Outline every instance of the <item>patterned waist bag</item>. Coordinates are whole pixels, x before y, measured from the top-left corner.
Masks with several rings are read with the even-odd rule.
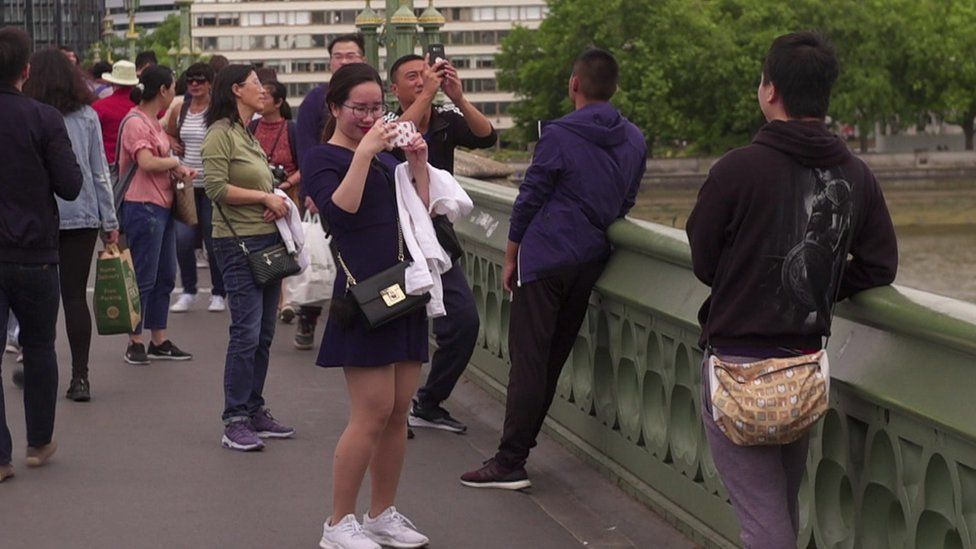
[[[742,446],[781,445],[794,442],[807,432],[828,410],[829,378],[829,364],[825,349],[813,354],[784,358],[775,358],[742,364],[725,361],[714,355],[710,355],[707,369],[710,383],[713,417],[717,426],[734,444]]]

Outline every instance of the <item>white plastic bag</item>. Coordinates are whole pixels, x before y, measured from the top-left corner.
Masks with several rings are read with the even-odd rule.
[[[306,212],[302,224],[305,236],[305,248],[309,253],[310,265],[305,271],[297,275],[284,279],[283,294],[284,303],[294,306],[321,304],[324,301],[330,299],[336,275],[336,266],[329,249],[329,243],[321,224],[318,214],[310,214]]]

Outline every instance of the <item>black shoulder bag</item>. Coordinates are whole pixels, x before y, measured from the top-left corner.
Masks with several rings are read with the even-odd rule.
[[[395,198],[395,185],[386,169],[381,166],[377,168],[385,177],[389,185],[394,203],[394,211],[397,215],[398,261],[395,265],[363,280],[357,280],[343,260],[334,239],[330,239],[330,248],[338,265],[342,268],[346,276],[346,291],[352,296],[370,331],[409,314],[426,305],[431,295],[427,292],[419,296],[407,294],[405,290],[405,272],[410,263],[405,260],[404,241]],[[330,232],[323,217],[322,221],[328,235]]]
[[[241,249],[247,260],[256,285],[261,287],[278,282],[287,277],[299,273],[301,269],[295,256],[289,253],[285,244],[281,242],[257,251],[252,252],[240,238],[217,202],[213,202],[233,235],[237,244]]]

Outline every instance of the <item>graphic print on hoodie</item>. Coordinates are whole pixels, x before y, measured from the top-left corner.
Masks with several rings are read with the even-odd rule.
[[[785,191],[790,195],[787,207],[777,209],[779,219],[768,239],[763,244],[763,255],[775,267],[760,284],[760,290],[771,299],[765,305],[779,311],[793,323],[809,327],[816,326],[819,321],[829,320],[848,248],[853,209],[851,184],[843,178],[842,170],[835,168],[806,168],[798,164]]]
[[[702,188],[687,226],[695,275],[712,288],[698,315],[704,330],[700,343],[718,346],[783,346],[819,349],[822,336],[828,336],[833,303],[864,289],[891,283],[898,263],[895,235],[879,184],[865,164],[851,153],[843,141],[829,132],[822,122],[775,121],[763,126],[751,145],[731,151],[715,164]]]

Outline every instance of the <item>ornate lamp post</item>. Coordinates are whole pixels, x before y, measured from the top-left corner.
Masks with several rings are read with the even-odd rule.
[[[430,44],[437,43],[441,43],[441,37],[440,30],[447,21],[440,12],[433,6],[433,0],[428,0],[428,6],[418,19],[419,24],[423,31],[420,37],[421,45],[425,50]]]
[[[124,4],[129,16],[129,28],[125,36],[128,43],[128,55],[130,60],[134,61],[137,54],[136,49],[136,42],[139,37],[139,35],[135,28],[135,13],[139,7],[139,0],[124,0]]]
[[[113,56],[113,49],[111,44],[111,40],[114,35],[113,28],[113,19],[107,15],[102,19],[102,37],[103,45],[106,55],[106,61],[110,63],[114,63]]]
[[[379,37],[378,32],[379,28],[385,21],[370,7],[370,0],[366,0],[366,5],[364,9],[357,17],[355,23],[357,27],[364,37],[365,47],[365,52],[368,63],[375,67],[379,67],[379,58],[378,54],[379,42]]]
[[[414,52],[419,38],[424,47],[431,43],[437,43],[440,39],[440,29],[445,22],[444,18],[433,6],[433,0],[428,0],[428,7],[419,19],[413,12],[413,0],[386,0],[385,22],[371,9],[370,0],[366,0],[366,6],[356,19],[356,26],[364,37],[367,61],[383,73],[400,57]],[[386,60],[385,67],[380,67],[378,49],[381,41],[386,50]],[[396,100],[392,93],[387,93],[387,103],[394,104]],[[418,25],[423,27],[423,35],[418,34]],[[384,29],[379,31],[381,23]]]
[[[412,0],[399,0],[399,8],[393,11],[397,0],[387,0],[387,23],[384,29],[386,52],[387,69],[397,59],[405,55],[414,53],[416,43],[418,19],[413,11]]]
[[[180,33],[179,40],[180,52],[178,64],[180,72],[184,71],[190,64],[193,56],[191,30],[192,26],[191,17],[191,7],[194,0],[176,0],[175,4],[179,7],[180,13]]]

